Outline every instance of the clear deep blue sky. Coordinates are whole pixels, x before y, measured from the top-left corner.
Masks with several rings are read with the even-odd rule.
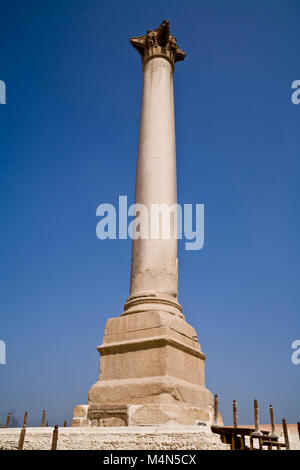
[[[205,203],[205,247],[200,251],[185,251],[183,242],[179,242],[179,297],[187,319],[196,329],[203,351],[207,354],[206,377],[208,389],[220,395],[220,405],[225,421],[230,425],[232,398],[238,401],[240,423],[252,423],[252,398],[259,399],[262,422],[268,422],[267,404],[273,402],[277,421],[285,416],[290,423],[300,419],[299,389],[300,367],[291,363],[291,341],[300,338],[299,311],[299,236],[300,107],[291,103],[291,83],[300,77],[300,0],[107,1],[95,0],[1,0],[0,5],[0,77],[7,85],[7,105],[0,105],[0,219],[0,338],[7,343],[7,366],[0,365],[0,415],[2,419],[11,408],[20,421],[25,410],[29,410],[29,424],[38,425],[42,409],[46,407],[50,425],[71,419],[73,405],[87,402],[87,390],[97,379],[98,367],[97,345],[101,344],[106,318],[120,315],[129,291],[131,241],[100,241],[96,236],[96,207],[103,202],[117,203],[119,195],[126,195],[133,202],[142,78],[140,57],[129,45],[129,37],[144,34],[147,29],[157,27],[164,18],[168,19],[180,46],[187,54],[186,61],[177,64],[174,75],[179,203]]]

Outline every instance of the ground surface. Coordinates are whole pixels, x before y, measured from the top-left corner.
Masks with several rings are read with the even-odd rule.
[[[177,449],[190,450],[228,450],[229,446],[222,444],[218,435],[212,433],[206,426],[184,426],[162,427],[102,427],[59,428],[58,449],[65,450],[169,450]],[[46,450],[51,448],[53,428],[36,427],[34,428],[27,428],[24,446],[24,450]],[[4,428],[0,430],[0,450],[11,450],[17,449],[21,428]],[[300,442],[296,425],[288,425],[290,444],[292,450],[300,450]],[[284,442],[283,434],[281,425],[276,425],[276,432],[279,436],[279,441]],[[270,430],[268,426],[261,425],[262,429]]]
[[[174,449],[193,450],[197,449],[202,450],[227,450],[229,446],[222,444],[218,435],[214,434],[205,426],[176,426],[172,427],[113,427],[107,428],[101,427],[85,428],[60,428],[57,448],[63,450],[79,449],[106,450],[133,450],[137,449],[156,450],[170,450]],[[51,448],[53,428],[47,428],[27,428],[24,446],[24,449],[39,449],[43,450]],[[10,428],[6,429],[0,429],[0,450],[17,449],[20,433],[20,428]]]

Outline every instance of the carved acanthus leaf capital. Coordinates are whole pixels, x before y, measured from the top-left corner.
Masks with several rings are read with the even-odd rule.
[[[154,30],[148,30],[144,36],[135,37],[130,39],[131,44],[139,53],[144,64],[152,57],[156,55],[160,56],[164,56],[173,64],[179,61],[183,61],[186,55],[185,52],[180,49],[177,44],[176,38],[170,34],[170,26],[168,21],[164,20],[158,28]]]

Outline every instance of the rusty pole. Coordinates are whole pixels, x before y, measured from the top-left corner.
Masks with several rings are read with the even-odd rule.
[[[218,420],[218,396],[219,395],[215,394],[214,401],[214,424],[216,427]]]
[[[42,422],[41,426],[44,427],[45,427],[45,424],[46,412],[47,411],[43,410],[42,415]]]
[[[67,427],[67,421],[65,419],[63,427]]]
[[[26,425],[24,424],[21,430],[18,446],[18,450],[23,450],[24,443],[26,431]]]
[[[257,400],[255,398],[254,403],[254,407],[255,425],[255,430],[253,434],[255,436],[260,436],[261,434],[259,428],[259,409]]]
[[[23,427],[24,426],[28,425],[27,424],[27,420],[28,414],[27,410],[24,415]]]
[[[235,428],[238,427],[237,418],[238,414],[237,416],[237,409],[236,400],[233,400],[233,425]]]
[[[297,422],[298,434],[300,440],[300,421]]]
[[[278,437],[276,436],[275,427],[274,410],[272,404],[270,404],[270,415],[271,431],[271,436],[274,437]]]
[[[58,433],[58,425],[55,425],[53,432],[52,443],[51,450],[55,450],[57,449]]]
[[[6,423],[6,427],[8,428],[10,423],[11,415],[12,414],[8,413]]]
[[[286,420],[285,418],[282,418],[282,423],[284,438],[286,446],[286,450],[290,450],[290,448],[288,432]]]

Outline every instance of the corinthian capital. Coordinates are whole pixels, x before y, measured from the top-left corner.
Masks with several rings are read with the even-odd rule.
[[[179,61],[183,61],[186,55],[185,52],[180,49],[177,44],[176,38],[170,34],[170,28],[169,21],[164,20],[158,28],[154,30],[148,30],[144,36],[135,37],[130,39],[131,44],[139,53],[141,57],[143,65],[151,58],[157,56],[166,58],[173,64]]]

